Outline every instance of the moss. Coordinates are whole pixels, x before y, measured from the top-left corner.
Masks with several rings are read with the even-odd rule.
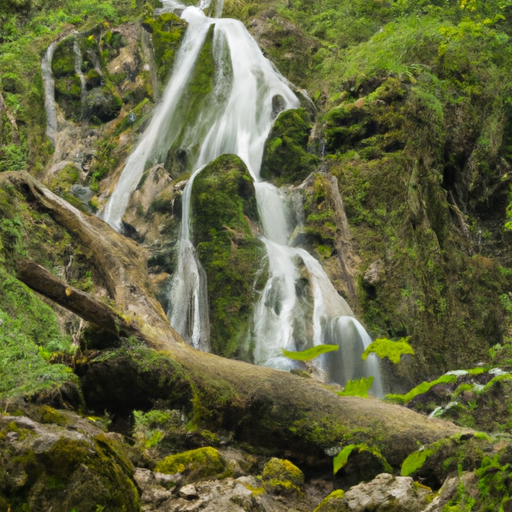
[[[315,512],[336,512],[339,508],[339,501],[343,499],[345,494],[343,490],[339,489],[334,491],[325,498],[322,501],[314,511]]]
[[[56,47],[52,61],[52,71],[55,78],[59,78],[67,76],[71,76],[75,74],[75,59],[73,47],[74,42],[74,38],[66,38],[56,46]]]
[[[209,447],[205,447],[175,455],[170,455],[158,463],[155,468],[155,471],[170,474],[182,473],[187,475],[188,482],[208,477],[219,476],[223,475],[228,468],[225,460],[215,448]]]
[[[301,182],[318,166],[319,160],[317,156],[308,152],[308,143],[312,125],[306,110],[302,109],[289,110],[280,114],[276,120],[266,141],[261,169],[261,176],[266,179],[270,179],[277,184],[297,184]]]
[[[165,13],[153,19],[152,17],[147,17],[143,20],[142,25],[146,30],[152,34],[153,44],[154,45],[158,76],[162,83],[165,83],[169,76],[173,67],[175,56],[183,36],[187,23],[171,13]]]
[[[72,185],[78,183],[80,178],[80,172],[75,164],[67,164],[63,169],[57,172],[54,178],[51,183],[50,188],[52,191],[57,193],[68,192]]]
[[[262,477],[265,482],[280,481],[289,482],[298,488],[302,488],[304,484],[304,475],[300,469],[288,460],[284,459],[272,458],[265,466],[263,470]]]
[[[192,232],[200,261],[207,275],[211,330],[211,343],[213,352],[228,357],[235,355],[244,356],[242,344],[248,328],[256,292],[262,286],[261,271],[261,260],[265,253],[263,245],[251,232],[250,222],[258,217],[254,189],[251,177],[242,161],[234,155],[223,155],[210,164],[196,177],[193,185],[191,202],[192,214]]]
[[[54,424],[61,426],[65,426],[68,422],[67,417],[55,409],[49,406],[42,406],[39,410],[39,415],[41,423],[45,423]]]

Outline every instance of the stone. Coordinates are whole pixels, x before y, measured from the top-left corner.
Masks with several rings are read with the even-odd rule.
[[[81,201],[86,204],[93,198],[94,192],[88,187],[83,186],[78,184],[73,184],[70,189],[70,193]]]
[[[380,259],[370,264],[370,265],[365,273],[363,278],[365,282],[373,286],[379,283],[382,279],[382,273],[384,269],[384,262]]]
[[[189,484],[182,487],[179,492],[180,496],[185,499],[191,500],[196,499],[199,497],[196,489],[194,485],[190,484]]]
[[[315,512],[420,512],[428,506],[432,491],[428,488],[415,482],[409,477],[396,477],[390,474],[384,473],[367,483],[362,483],[351,488],[345,493],[339,490],[333,492],[316,508]]]
[[[122,103],[119,97],[112,92],[106,87],[92,89],[87,95],[84,102],[84,117],[88,119],[95,118],[102,122],[107,122],[117,117],[121,109],[121,105]]]

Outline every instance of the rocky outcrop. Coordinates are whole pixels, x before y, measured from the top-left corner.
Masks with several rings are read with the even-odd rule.
[[[62,512],[74,509],[93,512],[100,507],[126,510],[135,512],[140,510],[139,496],[133,476],[133,467],[117,434],[107,434],[90,421],[73,414],[47,409],[40,423],[25,416],[4,414],[0,416],[0,510],[11,510],[11,504],[17,504],[35,511],[53,510]]]
[[[396,477],[390,474],[383,473],[368,483],[362,483],[351,488],[345,493],[341,491],[335,491],[330,495],[316,508],[314,512],[423,512],[433,497],[432,491],[428,488],[419,484],[408,477]]]

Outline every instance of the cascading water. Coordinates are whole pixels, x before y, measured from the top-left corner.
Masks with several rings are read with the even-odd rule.
[[[209,351],[209,324],[206,276],[197,256],[194,246],[190,239],[190,200],[193,183],[196,175],[201,171],[201,167],[193,173],[184,190],[182,201],[183,205],[181,233],[178,243],[178,263],[172,279],[169,297],[170,308],[167,314],[171,324],[185,339],[189,340],[194,348],[204,351]]]
[[[55,101],[55,82],[51,68],[53,55],[57,46],[57,42],[52,42],[42,58],[41,68],[45,94],[45,107],[47,119],[47,123],[46,134],[55,145],[55,141],[54,137],[58,130],[57,115]]]
[[[326,354],[316,361],[316,368],[328,378],[344,384],[349,378],[371,375],[375,377],[373,390],[376,395],[382,395],[378,363],[374,355],[364,363],[359,356],[371,340],[344,300],[336,291],[317,260],[303,249],[288,246],[292,227],[288,219],[285,202],[281,191],[271,184],[261,181],[259,174],[264,145],[276,113],[274,104],[280,104],[283,110],[299,107],[299,101],[285,80],[265,57],[242,23],[236,20],[207,18],[198,7],[186,7],[175,0],[165,0],[162,11],[183,9],[181,16],[189,25],[175,62],[173,73],[151,122],[128,160],[117,186],[104,211],[103,218],[116,229],[122,229],[122,218],[130,197],[145,170],[159,161],[164,161],[171,147],[185,149],[194,173],[184,191],[182,227],[178,248],[178,264],[171,283],[169,319],[172,325],[196,348],[208,350],[208,312],[205,276],[195,252],[189,233],[190,201],[193,181],[200,169],[222,154],[231,153],[238,155],[246,164],[255,182],[256,197],[268,256],[268,280],[254,309],[254,324],[251,336],[254,363],[288,370],[298,364],[283,357],[280,349],[300,350],[322,343],[340,344],[336,365]],[[200,114],[192,117],[180,103],[188,101],[184,92],[191,81],[196,63],[213,25],[212,53],[215,66],[214,86],[201,107]]]

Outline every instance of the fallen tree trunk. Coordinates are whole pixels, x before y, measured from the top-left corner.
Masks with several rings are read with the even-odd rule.
[[[364,443],[380,448],[394,468],[421,443],[425,445],[463,430],[451,423],[427,418],[405,408],[373,399],[338,396],[331,388],[313,380],[275,370],[196,351],[184,342],[168,323],[162,309],[153,295],[140,248],[95,217],[85,215],[43,187],[25,172],[0,174],[0,186],[6,182],[15,186],[30,202],[34,201],[93,252],[114,299],[124,315],[136,312],[138,334],[148,347],[162,351],[145,355],[140,351],[120,350],[107,358],[100,356],[82,362],[77,371],[82,380],[86,402],[97,406],[128,413],[137,406],[132,399],[134,390],[140,391],[141,405],[149,408],[154,400],[164,400],[168,407],[184,408],[196,425],[214,430],[225,429],[233,432],[237,440],[295,458],[309,457],[327,462],[338,448],[351,443]],[[39,292],[55,300],[40,281]],[[84,318],[86,313],[77,306],[73,311]],[[54,286],[53,278],[48,280],[48,288]]]
[[[117,337],[128,337],[132,335],[140,335],[139,329],[134,325],[127,322],[113,310],[90,294],[86,293],[71,286],[53,276],[49,271],[29,260],[23,260],[16,263],[16,270],[18,279],[34,290],[100,328],[108,331]]]

